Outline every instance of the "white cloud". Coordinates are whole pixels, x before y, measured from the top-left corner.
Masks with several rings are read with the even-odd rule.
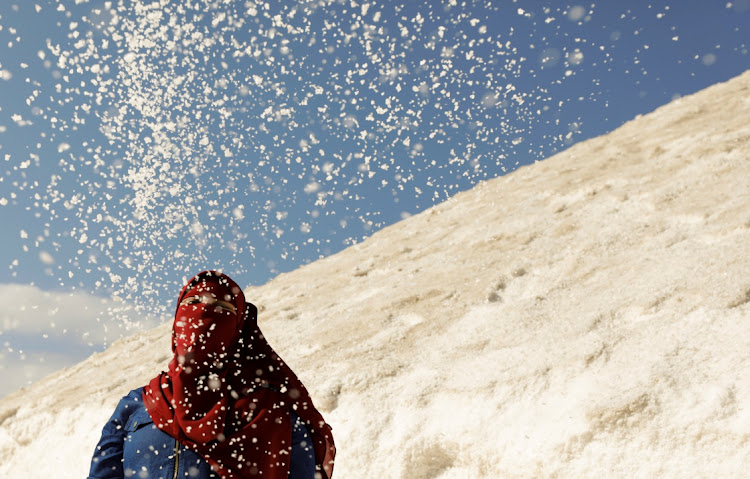
[[[35,286],[19,284],[0,284],[0,376],[4,377],[0,385],[0,398],[20,387],[31,383],[58,369],[77,363],[95,350],[102,350],[120,337],[132,335],[135,330],[152,327],[159,323],[155,315],[144,319],[127,310],[127,305],[81,291],[65,292],[44,291]]]
[[[45,353],[41,352],[29,353],[14,351],[10,352],[4,348],[0,353],[0,375],[3,379],[0,383],[0,398],[22,387],[28,386],[48,375],[62,368],[71,366],[83,359],[81,354],[65,353]]]
[[[112,336],[111,331],[139,326],[136,321],[124,319],[122,324],[112,324],[110,312],[123,310],[122,304],[83,292],[54,292],[44,291],[37,287],[19,284],[0,284],[0,334],[11,332],[47,334],[53,336],[77,334],[83,343],[103,342]],[[130,318],[126,312],[125,318]]]

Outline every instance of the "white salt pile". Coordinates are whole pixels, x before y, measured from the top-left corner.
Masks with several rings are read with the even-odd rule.
[[[582,143],[547,160],[483,184],[429,210],[376,233],[365,242],[245,292],[261,308],[260,322],[271,344],[299,374],[333,428],[339,450],[335,478],[662,477],[741,477],[750,469],[750,199],[750,72],[735,79],[676,101],[605,136]],[[83,478],[102,426],[121,396],[154,376],[169,360],[169,324],[116,343],[109,350],[0,401],[0,476],[15,478]]]

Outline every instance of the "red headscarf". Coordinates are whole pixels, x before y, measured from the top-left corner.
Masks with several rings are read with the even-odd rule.
[[[154,378],[144,389],[143,397],[146,408],[158,428],[197,452],[208,461],[223,479],[241,479],[259,476],[274,479],[288,478],[291,431],[290,409],[304,421],[312,437],[317,469],[325,479],[332,476],[335,448],[330,427],[315,408],[304,385],[265,340],[257,324],[257,309],[253,304],[246,302],[241,288],[225,274],[207,270],[195,276],[183,288],[178,299],[174,325],[172,349],[175,354],[167,370]],[[180,305],[184,298],[207,295],[234,304],[237,313],[204,302]]]

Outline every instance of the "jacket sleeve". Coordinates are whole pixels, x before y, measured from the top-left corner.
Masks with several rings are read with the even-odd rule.
[[[120,400],[113,414],[104,427],[99,441],[93,455],[88,479],[123,479],[123,445],[126,434],[125,427],[129,417],[135,412],[138,407],[142,407],[141,396],[141,389],[131,391],[131,392]]]

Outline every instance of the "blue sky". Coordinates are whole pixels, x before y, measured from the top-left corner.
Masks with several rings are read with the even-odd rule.
[[[19,384],[84,357],[138,327],[149,327],[171,315],[173,299],[184,279],[203,269],[220,268],[244,285],[255,285],[363,240],[374,232],[486,180],[547,157],[575,143],[602,134],[673,99],[737,75],[750,67],[750,1],[610,2],[416,1],[186,2],[152,1],[76,1],[3,2],[0,6],[0,202],[0,268],[0,294],[11,303],[0,316],[0,364]]]

